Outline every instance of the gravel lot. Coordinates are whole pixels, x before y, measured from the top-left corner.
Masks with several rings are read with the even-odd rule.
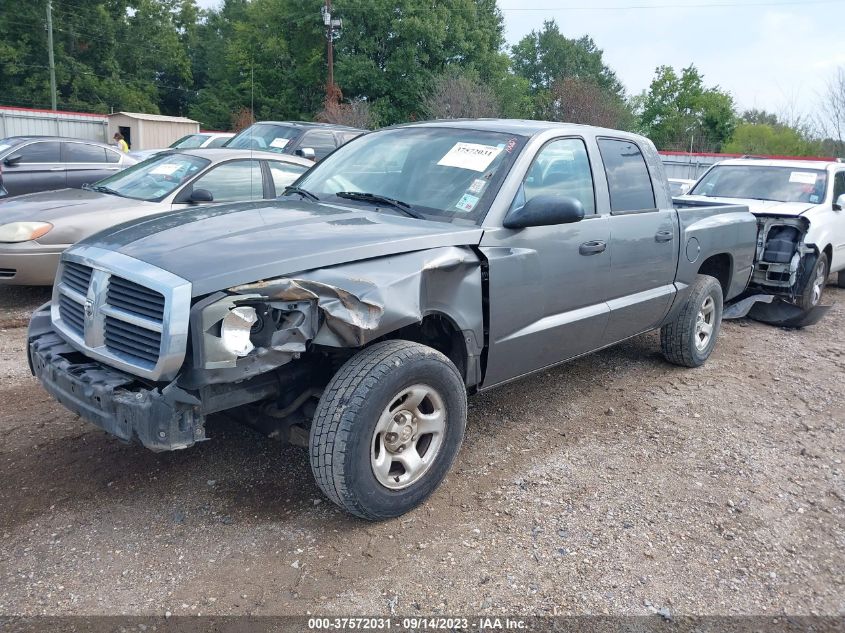
[[[662,362],[654,333],[472,399],[466,442],[449,478],[425,506],[397,520],[373,525],[344,516],[321,496],[312,480],[305,450],[281,446],[223,418],[210,424],[211,441],[183,452],[156,455],[140,447],[123,445],[55,404],[29,375],[24,354],[26,313],[49,296],[46,291],[0,291],[0,614],[390,614],[648,614],[664,608],[675,615],[738,614],[845,614],[845,332],[845,290],[829,288],[828,300],[839,302],[820,324],[802,331],[787,331],[748,321],[726,323],[714,357],[700,370],[679,369]]]

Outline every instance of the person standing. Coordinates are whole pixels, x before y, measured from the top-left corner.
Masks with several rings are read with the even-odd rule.
[[[116,132],[113,136],[115,143],[121,152],[125,153],[129,153],[129,147],[125,140],[123,136],[120,132]]]

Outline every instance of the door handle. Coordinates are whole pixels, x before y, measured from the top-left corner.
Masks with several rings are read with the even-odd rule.
[[[673,239],[674,235],[672,231],[658,231],[655,236],[655,240],[658,242],[668,242]]]
[[[594,241],[590,241],[583,243],[579,246],[579,254],[587,256],[597,254],[605,251],[607,247],[606,241],[600,241],[596,240]]]

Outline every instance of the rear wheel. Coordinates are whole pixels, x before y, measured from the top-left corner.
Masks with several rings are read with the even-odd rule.
[[[837,284],[839,288],[845,288],[845,270],[842,270],[837,273]]]
[[[450,468],[462,442],[466,421],[466,389],[456,367],[444,355],[429,347],[406,341],[386,341],[362,350],[345,363],[329,383],[318,404],[310,434],[310,452],[312,471],[321,490],[335,503],[352,514],[368,520],[383,520],[401,515],[423,502],[438,486]]]
[[[691,288],[685,304],[672,322],[665,324],[661,329],[661,347],[665,358],[671,363],[688,367],[696,367],[702,365],[709,357],[715,346],[721,324],[723,305],[723,295],[721,286],[716,278],[706,275],[699,275]]]

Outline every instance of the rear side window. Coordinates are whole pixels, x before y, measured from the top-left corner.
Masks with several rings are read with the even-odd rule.
[[[119,163],[121,159],[121,155],[117,152],[110,150],[106,149],[105,151],[106,155],[106,159],[108,163]]]
[[[80,143],[63,143],[63,162],[70,163],[102,163],[106,162],[106,151],[103,147]]]
[[[655,199],[650,176],[644,157],[636,144],[627,141],[608,139],[597,139],[607,178],[612,212],[651,210],[656,208]]]
[[[301,148],[310,148],[314,149],[316,159],[320,160],[336,149],[336,142],[333,133],[329,131],[319,130],[312,130],[305,134],[300,144]]]
[[[18,155],[22,157],[18,164],[44,163],[60,163],[60,142],[43,141],[30,144],[12,152],[12,156]]]

